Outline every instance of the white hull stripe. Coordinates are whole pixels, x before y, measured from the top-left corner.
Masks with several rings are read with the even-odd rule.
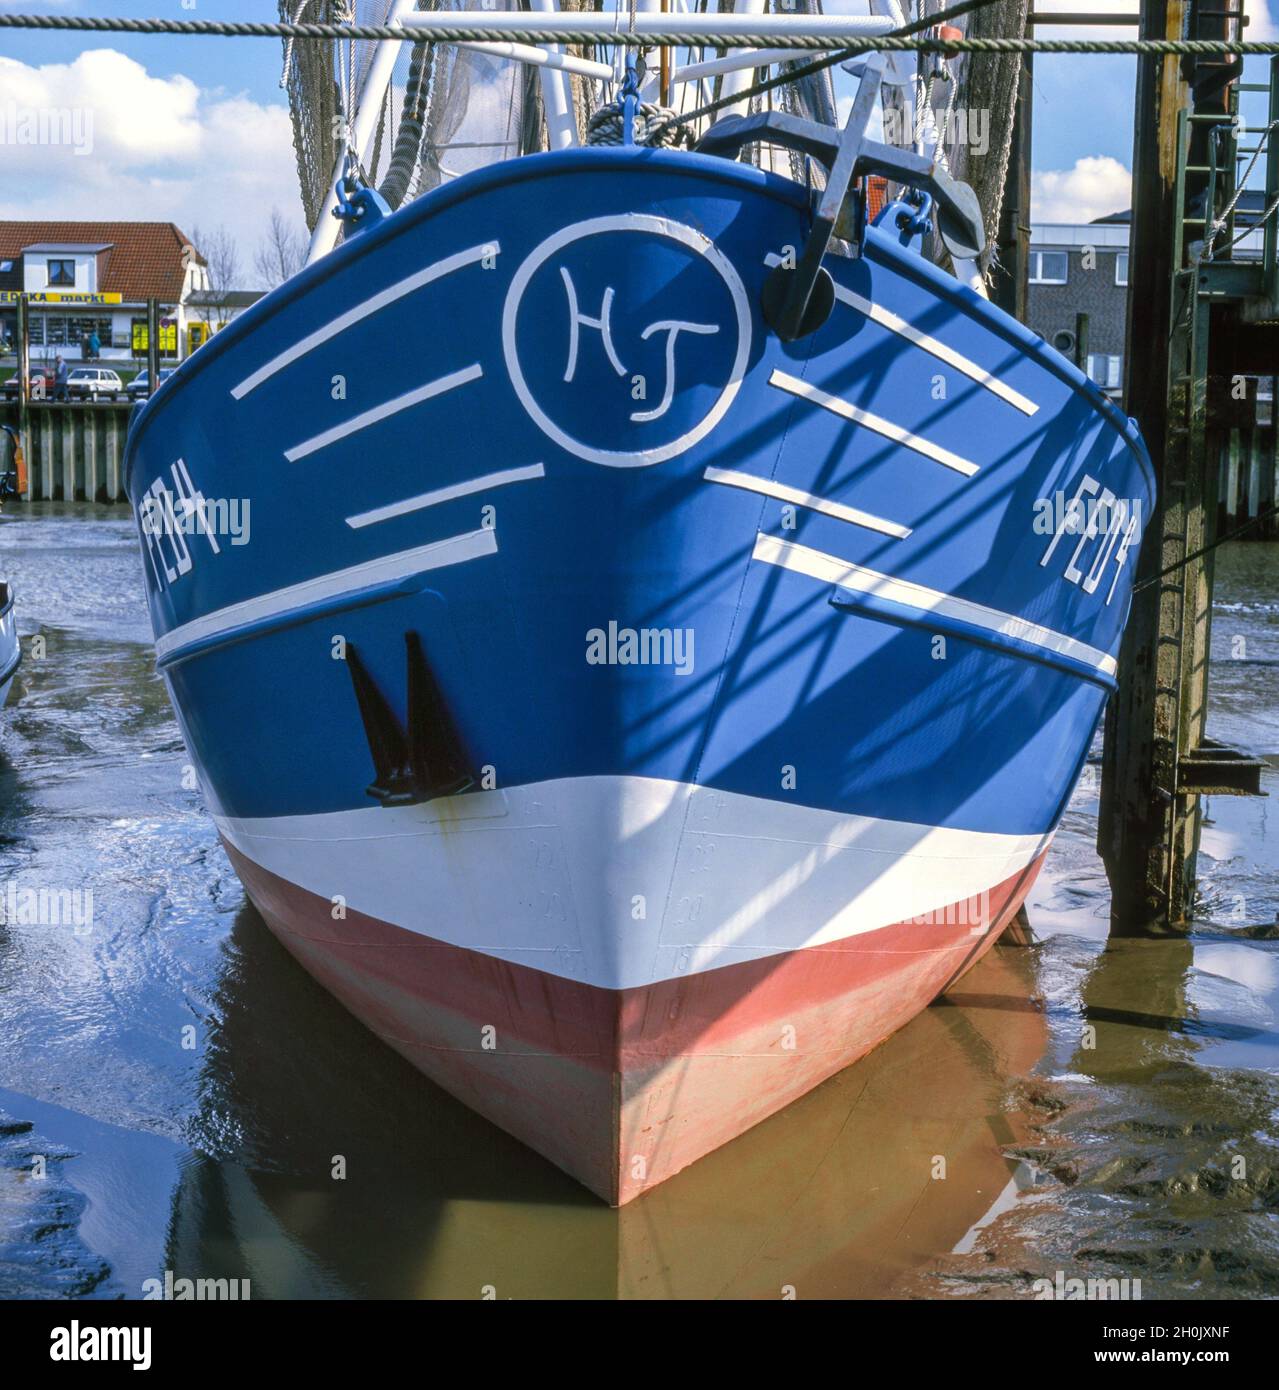
[[[665,780],[630,776],[564,778],[443,798],[423,804],[260,819],[215,818],[220,832],[245,857],[323,900],[319,913],[340,893],[348,908],[425,936],[599,987],[621,989],[843,940],[967,902],[969,927],[980,924],[983,894],[1024,869],[1045,849],[1047,836],[968,831],[842,813]],[[916,939],[893,949],[932,951],[937,934],[933,920],[925,920]],[[632,920],[632,895],[645,894],[649,909],[642,921]]]
[[[971,476],[978,471],[978,465],[922,438],[893,423],[775,368],[769,377],[769,384],[800,398],[808,400],[831,412],[874,431],[965,476]]]
[[[239,400],[284,368],[348,328],[416,290],[453,272],[501,252],[497,240],[451,255],[363,300],[356,306],[305,337],[269,361],[232,388],[231,395]]]
[[[810,509],[853,524],[899,539],[906,539],[911,533],[911,529],[838,502],[832,501],[776,481],[762,478],[735,470],[712,467],[705,468],[704,476],[706,480],[745,490]]]
[[[484,528],[324,574],[217,610],[171,630],[156,640],[157,659],[161,661],[178,648],[299,609],[400,579],[494,554],[498,548],[495,530]]]
[[[858,295],[836,283],[834,291],[838,300],[866,316],[882,327],[904,338],[984,387],[997,396],[1029,416],[1036,414],[1039,406],[993,374],[954,349],[918,329],[897,314]],[[783,258],[774,252],[764,258],[770,267],[780,264]]]
[[[285,451],[285,457],[291,462],[295,462],[335,442],[415,405],[458,388],[482,376],[484,372],[479,364],[473,364],[370,409],[353,418]]]
[[[843,588],[944,618],[948,618],[1035,646],[1092,667],[1110,677],[1116,674],[1117,660],[1098,649],[1069,636],[1002,611],[866,568],[814,549],[758,533],[752,558]]]
[[[415,511],[427,508],[479,492],[523,481],[539,479],[545,476],[544,464],[538,464],[503,470],[431,491],[346,518],[346,525],[357,529]]]
[[[906,320],[884,307],[876,305],[851,291],[837,285],[835,289],[836,298],[868,317],[881,326],[904,338],[981,385],[1028,416],[1034,415],[1039,409],[1038,405],[960,353],[917,329]]]

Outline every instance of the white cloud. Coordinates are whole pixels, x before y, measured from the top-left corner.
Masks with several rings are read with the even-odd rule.
[[[1251,21],[1244,33],[1245,40],[1262,41],[1272,41],[1279,37],[1279,15],[1270,6],[1267,0],[1244,0],[1244,9]]]
[[[1122,163],[1108,156],[1087,156],[1077,160],[1072,169],[1061,171],[1044,171],[1033,174],[1031,209],[1032,220],[1036,222],[1089,222],[1099,217],[1128,209],[1131,204],[1131,173]]]
[[[194,225],[225,224],[239,242],[245,284],[251,283],[252,259],[273,205],[302,228],[289,114],[285,105],[267,105],[218,89],[203,89],[185,75],[156,76],[125,54],[108,48],[83,51],[73,62],[35,67],[0,56],[0,146],[7,178],[0,185],[0,218],[120,219],[172,221],[189,234]]]

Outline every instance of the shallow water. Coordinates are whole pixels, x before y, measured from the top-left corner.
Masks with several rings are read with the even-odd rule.
[[[1085,775],[1028,909],[1039,943],[998,948],[943,1001],[865,1059],[787,1110],[621,1211],[612,1213],[554,1168],[450,1099],[367,1033],[294,964],[247,904],[194,791],[184,789],[185,753],[152,661],[134,532],[122,508],[38,503],[0,518],[0,569],[15,583],[23,638],[43,637],[44,655],[23,664],[0,735],[0,884],[93,892],[85,929],[0,925],[0,1297],[135,1297],[153,1277],[249,1279],[251,1296],[648,1297],[1026,1297],[1042,1275],[1139,1277],[1145,1298],[1279,1294],[1279,944],[1279,836],[1267,834],[1268,800],[1211,799],[1201,859],[1202,919],[1188,939],[1107,941],[1108,896],[1095,850],[1096,766]],[[1231,545],[1219,558],[1211,733],[1279,763],[1279,546]]]

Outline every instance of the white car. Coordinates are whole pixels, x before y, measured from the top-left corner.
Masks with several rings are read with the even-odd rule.
[[[70,372],[67,382],[68,393],[72,399],[86,399],[90,400],[113,399],[124,396],[125,388],[122,380],[115,371],[98,367],[78,367]]]

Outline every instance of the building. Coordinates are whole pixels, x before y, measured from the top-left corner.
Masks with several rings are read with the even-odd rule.
[[[1032,223],[1026,323],[1071,360],[1079,360],[1080,315],[1086,316],[1086,372],[1116,400],[1122,393],[1127,301],[1130,211],[1124,211],[1086,223]],[[1261,232],[1248,230],[1262,211],[1263,195],[1257,190],[1244,190],[1236,214],[1236,234],[1243,237],[1232,253],[1240,259],[1261,256]]]
[[[71,363],[90,355],[94,336],[102,361],[127,361],[146,356],[147,349],[147,306],[150,299],[158,300],[161,314],[160,351],[164,358],[184,357],[207,336],[191,306],[192,296],[210,289],[206,263],[188,237],[172,223],[37,221],[0,223],[0,342],[6,354],[15,351],[18,297],[25,294],[29,307],[29,344],[33,361],[50,361],[58,354]]]
[[[265,295],[266,290],[200,290],[190,295],[187,301],[189,324],[188,335],[191,352],[203,340],[231,322]]]
[[[1121,391],[1127,302],[1129,225],[1108,221],[1082,224],[1032,223],[1027,296],[1027,324],[1065,356],[1079,361],[1080,315],[1086,315],[1087,362],[1080,362],[1090,376],[1111,394]]]

